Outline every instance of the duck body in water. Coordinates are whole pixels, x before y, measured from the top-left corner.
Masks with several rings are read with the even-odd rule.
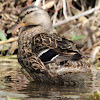
[[[8,31],[10,32],[14,31],[16,28],[20,28],[18,43],[18,60],[21,66],[27,71],[31,78],[32,78],[36,81],[41,82],[55,83],[62,84],[76,84],[82,83],[85,78],[87,78],[88,74],[90,74],[91,70],[91,69],[90,65],[86,62],[83,60],[85,59],[81,52],[77,49],[76,44],[75,44],[70,40],[63,37],[58,36],[58,34],[54,33],[53,32],[53,27],[49,16],[47,12],[43,9],[39,7],[31,5],[31,6],[26,7],[20,14],[17,23]]]

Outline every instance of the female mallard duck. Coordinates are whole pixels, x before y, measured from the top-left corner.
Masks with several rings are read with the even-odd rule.
[[[81,83],[84,78],[84,75],[87,75],[91,70],[89,65],[83,61],[83,57],[79,50],[77,49],[75,44],[70,40],[67,39],[63,37],[58,36],[57,34],[53,33],[53,27],[48,14],[45,10],[39,7],[31,5],[27,7],[20,13],[19,18],[16,24],[8,32],[12,32],[13,31],[17,28],[20,28],[20,30],[18,42],[18,60],[20,64],[29,74],[35,81],[45,82],[54,83],[69,83],[67,84]]]

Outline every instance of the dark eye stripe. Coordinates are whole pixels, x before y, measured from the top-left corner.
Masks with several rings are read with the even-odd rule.
[[[25,15],[32,13],[34,11],[27,11],[27,13]]]
[[[24,17],[25,16],[20,16],[19,18],[21,21]]]
[[[35,11],[35,10],[31,11],[27,11],[24,15],[24,16],[20,16],[20,20],[22,20],[23,19],[25,15],[27,15]]]

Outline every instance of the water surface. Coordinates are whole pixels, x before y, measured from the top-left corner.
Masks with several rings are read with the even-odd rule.
[[[67,86],[51,85],[47,83],[47,84],[31,82],[28,81],[22,73],[20,69],[21,67],[18,63],[16,59],[2,59],[4,60],[0,60],[0,100],[90,100],[90,95],[93,94],[94,91],[100,91],[100,72],[98,71],[94,80],[87,82],[88,83],[84,86]]]

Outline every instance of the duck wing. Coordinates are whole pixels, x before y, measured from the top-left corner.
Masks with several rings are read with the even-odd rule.
[[[77,59],[80,59],[81,55],[82,56],[80,52],[76,47],[76,43],[75,45],[72,41],[65,38],[62,38],[55,34],[52,34],[43,33],[35,35],[32,39],[32,51],[37,54],[38,57],[44,62],[52,61],[53,60],[59,56],[61,59],[61,56],[64,56],[64,60],[66,57],[66,61],[68,58],[72,59],[74,57],[75,60],[75,55],[79,55],[77,57]],[[72,56],[66,56],[68,55],[74,55]]]

